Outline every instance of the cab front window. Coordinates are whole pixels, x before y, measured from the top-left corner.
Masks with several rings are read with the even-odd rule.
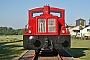
[[[56,31],[56,27],[55,29],[56,25],[56,20],[53,18],[49,18],[48,21],[48,32],[55,32]]]
[[[44,18],[39,18],[38,21],[38,32],[46,32],[46,19]]]

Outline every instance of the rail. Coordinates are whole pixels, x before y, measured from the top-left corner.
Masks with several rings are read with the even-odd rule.
[[[29,50],[25,53],[22,53],[24,54],[17,59],[12,59],[15,60],[80,60],[75,58],[69,53],[67,52],[69,51],[67,51],[63,49],[64,50],[52,50],[54,51],[48,50],[43,50],[36,52],[34,51],[36,50]]]

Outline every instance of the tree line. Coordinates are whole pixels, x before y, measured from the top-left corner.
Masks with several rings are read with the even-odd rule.
[[[14,29],[10,27],[0,27],[0,35],[23,35],[24,31],[23,27],[22,29]]]

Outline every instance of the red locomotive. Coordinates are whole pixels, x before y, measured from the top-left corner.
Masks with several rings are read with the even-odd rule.
[[[23,45],[25,49],[32,50],[38,50],[42,48],[47,49],[58,49],[58,50],[62,49],[66,49],[70,48],[71,42],[69,41],[71,41],[69,32],[67,28],[67,24],[65,22],[65,14],[64,16],[65,10],[61,8],[52,7],[48,5],[46,5],[42,7],[35,8],[28,10],[28,23],[26,28],[25,29],[23,37]],[[43,13],[37,16],[32,15],[35,13]],[[59,16],[55,15],[54,14],[54,13],[59,14]]]

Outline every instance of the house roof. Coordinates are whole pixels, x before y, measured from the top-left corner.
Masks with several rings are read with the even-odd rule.
[[[79,26],[77,26],[73,28],[70,28],[70,30],[79,30]]]
[[[86,27],[83,29],[90,29],[90,26]]]
[[[75,21],[80,20],[87,21],[81,18],[80,18]]]
[[[89,25],[84,26],[87,27],[89,27]]]
[[[73,28],[69,28],[70,31],[75,30],[80,30],[79,27],[80,26],[77,26]],[[85,27],[83,26],[82,26],[83,28]]]

